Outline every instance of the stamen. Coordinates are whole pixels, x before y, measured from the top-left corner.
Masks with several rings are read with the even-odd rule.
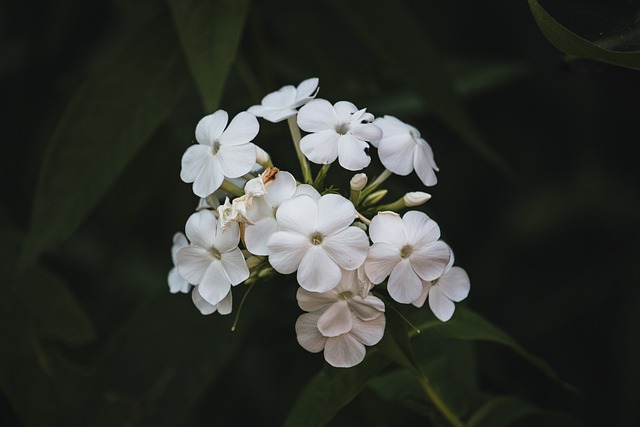
[[[347,134],[349,130],[349,124],[345,123],[339,123],[336,127],[335,129],[337,134],[343,135]]]
[[[322,235],[318,233],[316,233],[311,237],[311,241],[313,245],[318,245],[322,243]]]
[[[400,254],[402,258],[405,258],[411,255],[413,249],[412,248],[410,245],[406,245],[401,249],[401,253]]]
[[[221,260],[221,255],[219,251],[214,247],[212,247],[209,249],[209,253],[216,259]]]

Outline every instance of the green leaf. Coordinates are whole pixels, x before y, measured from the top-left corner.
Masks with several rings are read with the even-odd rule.
[[[180,56],[175,36],[171,31],[166,19],[158,19],[133,41],[98,70],[81,87],[66,108],[47,148],[34,199],[30,230],[20,258],[20,269],[33,261],[44,251],[61,242],[77,228],[100,200],[129,162],[173,109],[175,104],[185,91],[188,78]]]
[[[243,27],[250,0],[168,0],[172,12],[183,50],[186,56],[192,74],[198,86],[204,107],[207,112],[213,112],[218,106],[229,70],[234,60],[237,48],[241,39]]]
[[[555,371],[548,363],[525,350],[516,340],[506,333],[477,314],[461,306],[457,308],[452,319],[446,322],[442,322],[430,316],[431,319],[419,325],[421,332],[421,338],[428,339],[447,339],[470,340],[478,340],[494,342],[507,346],[538,368],[553,380],[561,383],[565,386],[571,388],[568,384],[564,383],[559,377]],[[423,317],[417,321],[424,321],[424,319],[429,313],[425,310],[416,311],[417,316],[418,315]]]
[[[516,397],[508,396],[498,396],[490,399],[475,413],[467,423],[467,427],[498,427],[509,426],[519,419],[529,415],[543,413],[540,409],[530,403]]]
[[[541,5],[535,0],[528,0],[529,6],[538,26],[545,36],[556,48],[565,53],[576,57],[598,61],[628,68],[636,70],[640,70],[640,52],[623,52],[613,51],[599,46],[585,39],[574,33],[562,25],[543,9]]]
[[[305,387],[289,413],[284,427],[295,427],[299,426],[312,427],[319,427],[324,426],[331,421],[338,411],[354,399],[364,387],[368,380],[383,370],[391,362],[375,349],[369,349],[364,361],[352,368],[342,369],[325,366]]]
[[[392,75],[422,97],[426,104],[433,106],[433,111],[472,148],[504,171],[509,171],[504,159],[488,146],[478,132],[466,110],[459,95],[455,91],[454,84],[442,58],[429,38],[421,29],[421,25],[415,20],[415,16],[400,2],[395,2],[390,6],[393,10],[393,19],[389,19],[389,8],[373,7],[363,4],[358,7],[353,3],[332,1],[331,4],[336,12],[370,50],[374,54],[379,55]],[[407,40],[411,41],[412,46],[419,46],[419,50],[406,47]],[[380,30],[380,22],[384,22],[384,31]]]

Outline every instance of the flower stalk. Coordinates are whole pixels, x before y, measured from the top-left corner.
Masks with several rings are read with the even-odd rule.
[[[303,182],[307,184],[311,184],[313,182],[312,175],[309,163],[307,159],[302,152],[300,148],[301,133],[296,121],[296,116],[292,116],[287,119],[295,150],[301,167],[303,178]]]

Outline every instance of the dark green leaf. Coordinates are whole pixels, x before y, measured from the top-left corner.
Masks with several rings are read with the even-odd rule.
[[[620,66],[636,70],[640,70],[640,52],[623,52],[613,51],[599,46],[585,39],[574,33],[562,25],[543,9],[541,5],[535,0],[529,0],[529,6],[538,26],[548,40],[558,49],[567,54],[581,58],[593,60]]]
[[[339,410],[350,402],[358,395],[369,379],[384,369],[390,362],[379,352],[374,349],[367,349],[368,353],[364,361],[355,367],[344,369],[333,368],[327,365],[307,384],[289,413],[284,427],[295,427],[299,426],[312,427],[318,427],[326,425],[336,415]]]
[[[249,0],[216,0],[212,1],[202,0],[168,0],[170,5],[183,49],[200,92],[204,108],[208,112],[213,112],[218,106],[229,70],[234,60],[237,48],[240,40],[249,3]]]
[[[563,383],[553,368],[543,360],[533,355],[527,351],[512,337],[477,314],[463,307],[458,307],[452,319],[446,322],[442,322],[432,317],[433,320],[429,320],[419,326],[422,331],[421,335],[426,339],[449,339],[490,341],[504,345],[510,348],[544,372],[547,376],[556,381]],[[428,315],[426,310],[421,310],[416,313],[424,318]]]
[[[23,268],[44,251],[68,237],[80,224],[113,183],[128,163],[168,115],[185,90],[187,79],[174,34],[170,30],[165,18],[157,21],[93,75],[78,91],[67,107],[48,146],[35,195],[30,228],[19,265]]]
[[[528,415],[541,413],[542,411],[530,403],[518,398],[509,396],[501,396],[499,397],[494,397],[487,401],[471,418],[467,424],[467,427],[498,427],[509,426],[517,420]]]

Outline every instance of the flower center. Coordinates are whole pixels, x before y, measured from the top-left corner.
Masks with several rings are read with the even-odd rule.
[[[315,234],[311,236],[311,241],[313,245],[318,245],[322,243],[322,235],[318,233]]]
[[[208,252],[216,259],[221,260],[221,255],[219,251],[214,247],[211,247]]]
[[[347,300],[351,298],[352,297],[352,293],[349,291],[345,291],[339,294],[338,293],[338,298],[342,300]]]
[[[401,250],[400,254],[402,258],[405,258],[411,255],[413,249],[412,248],[410,245],[405,245]]]
[[[220,148],[220,142],[217,140],[216,139],[213,143],[213,145],[212,150],[214,155],[216,155]]]
[[[335,128],[336,133],[343,135],[347,134],[349,130],[349,124],[347,123],[339,123]]]

